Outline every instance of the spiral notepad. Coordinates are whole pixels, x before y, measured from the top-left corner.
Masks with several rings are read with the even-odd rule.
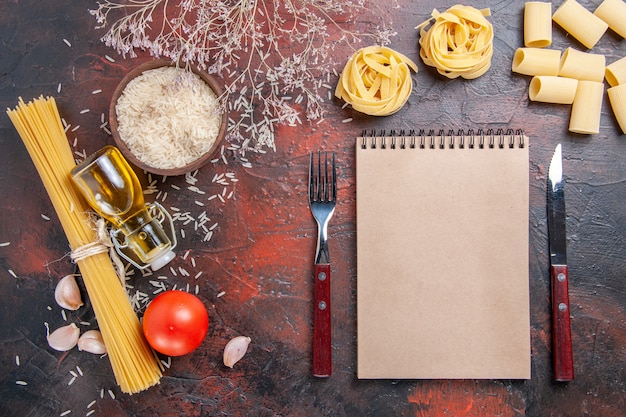
[[[529,205],[528,138],[520,131],[452,131],[365,134],[356,141],[357,236],[357,372],[359,378],[420,379],[530,379],[530,347],[528,253]]]

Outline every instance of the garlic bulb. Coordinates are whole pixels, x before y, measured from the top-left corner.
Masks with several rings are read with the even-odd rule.
[[[58,351],[67,351],[72,349],[77,343],[80,334],[80,330],[73,322],[69,325],[61,327],[50,333],[48,325],[46,322],[47,336],[47,340],[50,347]]]
[[[251,337],[241,336],[237,336],[228,342],[224,349],[223,358],[224,365],[231,368],[244,356],[251,341]]]
[[[69,310],[76,310],[82,306],[83,302],[81,297],[80,290],[76,282],[75,277],[72,273],[62,278],[58,283],[55,289],[55,299],[59,306]]]
[[[88,330],[79,337],[77,344],[79,350],[84,351],[95,354],[103,354],[107,352],[106,347],[103,340],[101,332],[97,330]]]

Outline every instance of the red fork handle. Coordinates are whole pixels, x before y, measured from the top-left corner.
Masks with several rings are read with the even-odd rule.
[[[569,294],[568,285],[568,270],[567,265],[551,265],[552,307],[552,328],[553,350],[553,367],[554,379],[557,381],[570,381],[574,379],[573,359],[571,335]]]
[[[314,264],[314,277],[315,281],[314,294],[314,328],[313,359],[313,375],[316,377],[329,377],[331,374],[332,364],[331,345],[331,313],[330,294],[331,282],[330,284],[331,273],[330,264]]]

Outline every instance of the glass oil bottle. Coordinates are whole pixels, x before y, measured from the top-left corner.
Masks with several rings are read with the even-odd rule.
[[[113,146],[106,146],[95,153],[73,169],[71,173],[72,180],[92,208],[111,224],[111,237],[118,253],[136,266],[142,269],[149,265],[153,271],[161,268],[175,257],[173,250],[176,240],[171,220],[165,210],[158,204],[151,206],[146,205],[139,179],[119,150]],[[163,221],[164,216],[169,220],[169,224]]]

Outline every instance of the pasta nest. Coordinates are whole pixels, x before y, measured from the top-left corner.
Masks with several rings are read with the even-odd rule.
[[[482,75],[490,68],[493,51],[493,25],[484,17],[490,15],[489,9],[479,10],[470,6],[456,5],[441,13],[434,9],[430,18],[415,28],[420,30],[420,56],[425,64],[436,68],[439,73],[449,78],[461,77],[467,79],[473,79]]]
[[[370,46],[357,50],[345,65],[335,91],[335,96],[350,104],[355,110],[369,115],[382,116],[390,115],[398,111],[406,102],[412,91],[412,81],[410,69],[417,73],[418,69],[417,65],[407,57],[387,47],[379,46]]]

